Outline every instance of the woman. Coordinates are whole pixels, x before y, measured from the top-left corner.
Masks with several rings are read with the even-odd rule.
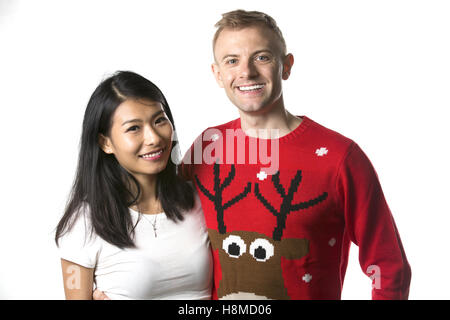
[[[71,195],[65,212],[57,227],[55,239],[60,251],[66,299],[91,299],[94,286],[112,299],[210,299],[212,282],[212,262],[208,239],[200,202],[191,185],[179,178],[176,173],[176,165],[172,162],[171,153],[176,144],[173,140],[175,127],[172,115],[164,95],[152,82],[133,72],[118,72],[99,85],[92,95],[85,111],[77,173]]]

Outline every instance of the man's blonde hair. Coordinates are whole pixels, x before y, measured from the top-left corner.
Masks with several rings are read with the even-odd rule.
[[[226,28],[236,29],[238,30],[243,28],[257,25],[261,25],[266,27],[275,32],[275,33],[281,44],[282,55],[286,55],[287,50],[285,41],[281,31],[277,25],[276,21],[268,15],[262,12],[256,11],[235,10],[222,14],[222,19],[218,21],[215,25],[216,28],[218,28],[215,33],[213,40],[213,52],[215,47],[216,42],[221,32]]]

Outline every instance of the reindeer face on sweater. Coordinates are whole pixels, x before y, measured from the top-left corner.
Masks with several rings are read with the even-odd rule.
[[[281,257],[288,259],[300,259],[308,253],[309,249],[309,241],[305,239],[283,239],[280,241],[276,241],[271,238],[257,232],[239,231],[235,231],[230,233],[220,234],[217,230],[209,229],[208,231],[213,249],[218,250],[222,273],[222,280],[218,290],[218,294],[219,298],[224,299],[230,298],[237,299],[254,298],[275,299],[289,299],[284,284],[281,266]],[[237,283],[240,290],[237,293],[226,285],[230,283]]]
[[[242,191],[226,202],[222,196],[223,190],[229,186],[235,177],[235,168],[233,164],[228,175],[221,183],[220,174],[220,166],[216,163],[214,167],[214,191],[207,190],[196,175],[195,177],[198,188],[213,203],[217,216],[218,230],[208,229],[209,234],[213,249],[218,251],[222,275],[217,292],[219,299],[286,299],[290,298],[285,287],[281,264],[282,258],[290,260],[303,258],[309,251],[309,243],[308,239],[286,238],[282,237],[286,224],[286,218],[292,212],[299,211],[318,204],[327,198],[326,192],[315,198],[307,201],[294,204],[293,197],[301,182],[302,177],[300,169],[293,178],[287,191],[281,184],[279,178],[279,172],[272,176],[272,182],[276,191],[282,197],[282,203],[279,210],[275,209],[261,192],[257,182],[254,186],[254,194],[267,210],[261,214],[272,213],[276,218],[276,226],[274,226],[272,237],[257,232],[243,231],[237,231],[227,232],[224,218],[226,210],[239,201],[245,201],[245,197],[251,192],[253,186],[250,182],[245,186],[241,187]]]

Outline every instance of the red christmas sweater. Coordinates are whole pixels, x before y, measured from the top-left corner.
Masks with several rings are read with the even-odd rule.
[[[200,197],[213,250],[214,264],[214,283],[213,298],[226,299],[340,299],[349,253],[350,241],[359,246],[359,259],[362,270],[373,280],[372,299],[408,299],[411,271],[394,221],[385,199],[376,173],[368,158],[355,142],[303,116],[303,121],[294,131],[278,139],[267,140],[249,137],[241,130],[240,119],[205,130],[194,143],[183,159],[182,171],[184,176],[194,182]]]

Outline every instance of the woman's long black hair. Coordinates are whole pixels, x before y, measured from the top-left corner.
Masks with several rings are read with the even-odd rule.
[[[138,181],[118,163],[114,155],[103,152],[99,144],[99,133],[109,137],[113,113],[123,101],[130,99],[145,99],[161,103],[166,114],[175,129],[172,113],[164,96],[157,86],[145,78],[133,72],[127,71],[118,71],[112,76],[101,82],[92,95],[88,103],[84,116],[77,172],[70,196],[63,216],[57,225],[55,239],[57,246],[59,238],[71,229],[76,218],[82,209],[87,205],[93,232],[108,242],[120,248],[135,247],[133,222],[129,213],[129,206],[136,204],[141,192]],[[170,156],[166,168],[157,175],[156,196],[160,201],[163,209],[168,218],[174,221],[183,220],[182,211],[191,209],[194,204],[194,195],[192,186],[178,176],[176,166]],[[176,146],[177,141],[173,141],[172,149]],[[133,194],[132,190],[137,190],[137,194]]]

